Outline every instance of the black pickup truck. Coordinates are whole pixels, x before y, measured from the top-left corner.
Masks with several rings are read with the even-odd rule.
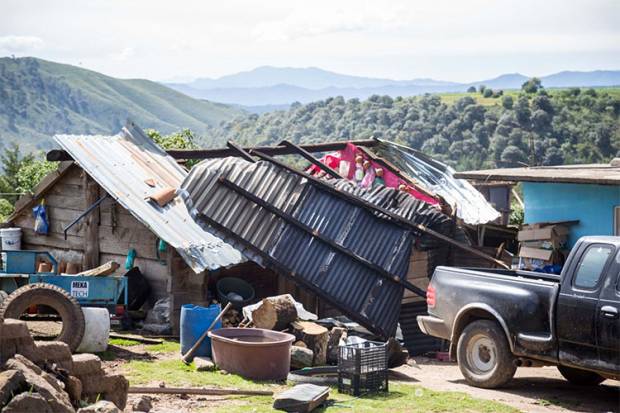
[[[462,373],[469,384],[480,387],[492,388],[502,386],[512,379],[518,366],[556,365],[566,379],[576,384],[597,385],[607,378],[620,380],[620,237],[582,237],[573,248],[560,276],[534,272],[493,269],[469,269],[437,266],[427,291],[428,315],[416,318],[423,333],[450,340],[450,357],[457,360]]]

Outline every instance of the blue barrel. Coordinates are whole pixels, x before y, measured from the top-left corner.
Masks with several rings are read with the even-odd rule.
[[[220,305],[214,304],[207,307],[203,307],[191,304],[182,305],[180,320],[180,329],[181,351],[182,355],[188,352],[191,348],[208,328],[221,311]],[[211,341],[208,336],[196,351],[195,356],[202,356],[211,357]],[[223,327],[222,326],[221,320],[216,323],[213,330]]]

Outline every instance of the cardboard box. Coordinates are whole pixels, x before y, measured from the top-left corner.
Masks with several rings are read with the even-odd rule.
[[[549,226],[541,228],[533,228],[527,227],[518,232],[518,240],[521,241],[544,240],[558,239],[560,242],[563,238],[565,240],[568,234],[568,228],[558,225],[553,226]]]
[[[525,246],[521,246],[519,253],[519,257],[530,258],[545,261],[550,261],[553,254],[553,250],[542,249],[529,247]]]

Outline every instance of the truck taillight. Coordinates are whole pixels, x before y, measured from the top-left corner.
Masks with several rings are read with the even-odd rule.
[[[434,288],[430,283],[427,288],[426,295],[426,300],[428,308],[434,308],[436,301],[435,289]]]

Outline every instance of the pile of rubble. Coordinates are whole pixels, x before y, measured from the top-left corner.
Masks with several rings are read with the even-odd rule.
[[[61,342],[35,342],[29,332],[25,322],[11,319],[0,320],[0,409],[4,413],[31,412],[51,413],[100,412],[120,412],[126,406],[129,383],[122,375],[110,375],[103,371],[100,358],[92,354],[72,354],[68,346]]]

